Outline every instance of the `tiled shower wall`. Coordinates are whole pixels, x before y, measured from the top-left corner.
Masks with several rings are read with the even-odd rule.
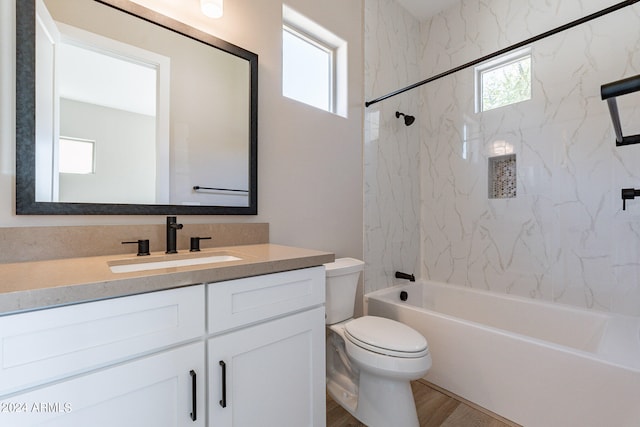
[[[368,107],[365,112],[364,173],[364,216],[365,230],[364,245],[365,261],[364,288],[366,292],[386,287],[394,283],[393,271],[402,271],[417,274],[420,267],[420,171],[419,167],[420,149],[420,127],[417,122],[407,128],[402,119],[394,117],[396,111],[415,116],[420,121],[418,106],[420,91],[412,91]],[[420,31],[419,22],[398,5],[394,0],[365,0],[365,99],[369,100],[410,84],[420,79],[418,59]]]
[[[422,277],[455,284],[628,314],[640,314],[640,200],[628,202],[623,212],[619,189],[640,186],[640,146],[615,147],[611,120],[605,103],[598,94],[602,84],[640,73],[640,5],[635,5],[533,44],[533,100],[477,114],[474,110],[474,69],[467,69],[366,109],[365,155],[366,256],[365,291],[393,285],[392,270],[398,265],[414,269]],[[468,0],[418,26],[418,81],[615,3],[596,0],[584,2],[497,0],[482,1]],[[516,198],[488,198],[489,158],[506,154],[517,155]],[[395,27],[391,13],[373,15],[371,11],[379,7],[400,8],[392,2],[367,0],[366,39],[370,45],[374,26],[384,20],[390,37],[415,36],[415,26]],[[399,68],[368,45],[365,57],[367,70],[366,93],[369,99],[406,85],[377,89],[384,85],[372,77],[383,74],[377,70]],[[640,133],[640,93],[619,98],[625,134]],[[418,92],[417,129],[400,126],[391,120],[395,103],[411,102]],[[416,186],[419,192],[419,206],[405,201],[414,199]],[[420,249],[414,249],[415,233],[420,235]],[[373,119],[378,111],[381,117],[378,127]],[[416,211],[419,233],[413,229]],[[417,255],[420,266],[410,266]],[[417,138],[420,147],[412,148]]]

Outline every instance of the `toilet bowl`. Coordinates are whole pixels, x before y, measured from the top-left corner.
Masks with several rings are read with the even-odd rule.
[[[409,427],[419,427],[410,381],[423,377],[432,365],[427,340],[412,328],[394,320],[372,316],[366,316],[353,319],[353,307],[358,278],[365,264],[361,261],[349,258],[343,258],[325,265],[327,274],[327,389],[332,398],[360,421],[370,427],[386,426]],[[351,298],[347,304],[345,298]]]

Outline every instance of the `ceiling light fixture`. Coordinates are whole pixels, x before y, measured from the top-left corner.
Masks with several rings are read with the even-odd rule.
[[[218,18],[222,17],[223,13],[223,0],[200,0],[201,9],[202,13],[208,17],[213,18]]]

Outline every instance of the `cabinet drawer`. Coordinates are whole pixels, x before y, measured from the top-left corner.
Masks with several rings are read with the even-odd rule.
[[[325,298],[325,273],[324,266],[310,268],[216,283],[208,284],[208,334],[214,334],[313,306],[324,304]]]
[[[100,367],[160,348],[201,336],[204,332],[204,285],[176,289],[18,314],[0,317],[0,396],[8,393]]]

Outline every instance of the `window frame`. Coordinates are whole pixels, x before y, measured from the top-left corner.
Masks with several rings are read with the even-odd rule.
[[[480,113],[489,111],[530,100],[533,98],[533,89],[532,85],[533,79],[533,60],[532,49],[530,46],[525,48],[514,51],[498,57],[479,65],[474,68],[474,82],[475,112]],[[483,75],[488,72],[503,68],[528,58],[530,64],[530,94],[529,98],[487,109],[483,109],[483,94],[484,90]]]
[[[333,52],[332,69],[330,75],[332,79],[331,88],[332,104],[330,109],[315,107],[317,110],[330,113],[343,118],[349,118],[349,47],[346,41],[326,27],[295,10],[283,2],[282,7],[282,17],[283,35],[285,25],[313,40]],[[281,95],[284,95],[284,54],[281,60]],[[284,40],[281,40],[281,47],[284,48]]]
[[[328,107],[327,111],[335,114],[337,109],[336,104],[337,93],[336,80],[337,71],[336,68],[336,57],[337,47],[325,42],[319,38],[312,35],[298,27],[290,23],[284,22],[282,27],[283,37],[285,32],[305,42],[323,52],[328,54],[328,68],[327,72],[329,93],[328,94]],[[305,101],[285,95],[283,91],[283,96],[309,105]],[[284,43],[283,45],[283,59],[284,57]],[[283,76],[284,74],[284,61],[283,63]]]

